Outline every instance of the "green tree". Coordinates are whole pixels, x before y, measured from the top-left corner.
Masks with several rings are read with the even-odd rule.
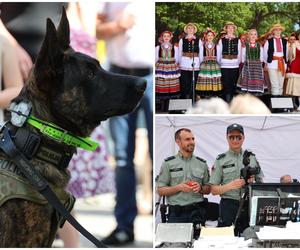
[[[157,35],[164,30],[168,29],[174,32],[176,36],[182,32],[185,24],[189,22],[197,23],[200,32],[209,27],[218,32],[221,31],[224,25],[228,21],[233,21],[238,27],[238,34],[247,32],[250,28],[256,28],[259,34],[263,34],[269,31],[274,23],[280,23],[286,27],[285,34],[288,35],[300,26],[300,2],[289,3],[273,2],[230,3],[218,2],[200,2],[196,3],[182,2],[169,2],[167,3],[156,3],[156,27]]]

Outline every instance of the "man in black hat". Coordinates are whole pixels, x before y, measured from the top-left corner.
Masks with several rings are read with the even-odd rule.
[[[246,184],[244,179],[241,176],[241,171],[244,167],[243,161],[245,152],[242,148],[245,136],[243,127],[241,125],[234,123],[227,127],[227,139],[229,147],[228,151],[222,154],[218,155],[213,166],[209,183],[211,186],[211,193],[214,195],[220,195],[221,199],[220,203],[218,227],[231,226],[234,222],[239,206],[240,199],[243,191],[242,187]],[[251,153],[249,155],[250,163],[247,165],[254,168],[259,168],[259,164],[255,156],[251,151],[246,151]],[[249,183],[256,181],[257,182],[262,182],[263,174],[261,170],[260,173],[254,176],[252,176],[246,181]]]

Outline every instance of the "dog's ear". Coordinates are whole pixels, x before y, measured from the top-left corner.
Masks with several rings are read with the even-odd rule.
[[[70,31],[69,24],[64,6],[62,8],[62,14],[61,18],[57,31],[57,35],[61,48],[65,50],[69,47],[70,43]]]
[[[46,82],[47,82],[57,76],[61,70],[63,57],[63,52],[60,46],[59,47],[59,42],[57,36],[56,29],[52,21],[48,17],[47,21],[47,25],[46,34],[35,64],[34,72],[38,86],[36,86],[40,89],[48,89]]]

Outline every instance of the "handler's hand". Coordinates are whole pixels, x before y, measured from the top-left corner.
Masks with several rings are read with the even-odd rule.
[[[255,181],[255,176],[253,175],[251,176],[250,177],[247,181],[249,183],[254,183]]]
[[[194,193],[199,193],[201,189],[201,187],[199,183],[197,182],[193,182],[193,185],[191,186],[193,190]]]
[[[245,185],[245,183],[244,179],[236,179],[234,180],[229,183],[228,182],[230,189],[238,189]]]
[[[187,192],[186,193],[194,191],[192,190],[194,189],[185,183],[181,183],[177,185],[179,190],[183,192]]]

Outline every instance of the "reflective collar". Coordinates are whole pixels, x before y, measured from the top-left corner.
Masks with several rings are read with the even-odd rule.
[[[43,134],[54,140],[71,146],[78,147],[82,148],[86,150],[92,151],[96,150],[99,145],[98,143],[92,140],[88,137],[85,138],[76,136],[67,131],[60,127],[52,123],[43,121],[31,115],[27,118],[27,123],[36,128]]]

